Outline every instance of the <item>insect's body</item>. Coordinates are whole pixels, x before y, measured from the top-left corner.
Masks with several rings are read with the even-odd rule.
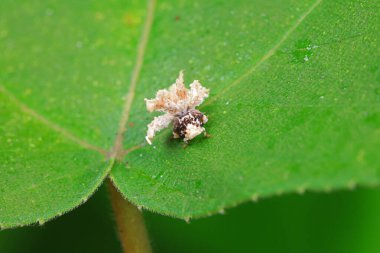
[[[173,124],[173,134],[174,138],[181,138],[185,141],[191,140],[192,139],[198,135],[204,132],[205,132],[204,124],[206,123],[208,119],[207,118],[204,114],[197,110],[193,109],[189,110],[180,114],[174,119]]]
[[[200,105],[209,94],[209,90],[204,87],[196,80],[190,84],[190,89],[186,89],[183,78],[183,74],[181,71],[179,76],[175,83],[167,91],[166,89],[158,91],[155,99],[145,99],[148,111],[158,111],[165,112],[165,114],[154,118],[154,120],[148,125],[148,129],[146,137],[147,142],[150,144],[156,132],[160,131],[160,130],[169,126],[172,121],[173,123],[173,134],[174,138],[181,138],[186,142],[194,138],[198,135],[205,132],[204,124],[207,122],[207,117],[199,111],[194,108]]]

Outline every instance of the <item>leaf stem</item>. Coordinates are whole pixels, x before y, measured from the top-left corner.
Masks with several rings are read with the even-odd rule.
[[[119,238],[121,242],[124,253],[152,253],[148,236],[141,211],[135,206],[125,199],[121,195],[110,180],[108,180],[108,187],[113,210],[114,212]]]

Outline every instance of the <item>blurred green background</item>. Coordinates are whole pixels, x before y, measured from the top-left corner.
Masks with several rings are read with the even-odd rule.
[[[247,203],[231,209],[226,210],[225,214],[192,221],[188,224],[183,221],[151,213],[146,211],[144,212],[153,247],[154,252],[195,252],[199,253],[250,252],[345,252],[376,253],[380,252],[380,190],[364,188],[351,191],[341,191],[330,193],[306,193],[302,195],[294,194],[260,200],[256,203]],[[71,212],[41,226],[24,227],[0,232],[0,253],[57,252],[122,252],[114,228],[111,208],[108,201],[107,191],[103,185],[88,202]]]

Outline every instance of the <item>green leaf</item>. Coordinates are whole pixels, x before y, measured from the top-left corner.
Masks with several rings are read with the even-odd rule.
[[[0,7],[0,227],[9,227],[45,221],[71,209],[87,199],[101,183],[112,168],[111,178],[123,194],[134,203],[163,214],[184,218],[204,216],[249,199],[292,191],[316,190],[379,184],[380,166],[376,151],[380,148],[379,59],[377,38],[379,18],[372,1],[258,1],[158,1],[128,1],[59,1],[49,0],[44,3],[4,0]],[[170,139],[170,128],[154,139],[154,146],[143,145],[146,127],[153,117],[146,111],[143,99],[153,97],[157,90],[168,87],[181,69],[185,69],[185,77],[188,83],[197,78],[211,90],[211,96],[200,109],[209,116],[206,127],[212,138],[196,138],[185,150],[181,141]],[[114,157],[122,160],[114,165]]]
[[[112,145],[117,128],[122,107],[126,81],[129,77],[144,16],[145,3],[130,2],[127,6],[122,0],[102,1],[21,1],[6,0],[0,2],[0,173],[0,227],[4,228],[28,224],[37,221],[41,223],[65,212],[85,201],[104,180],[112,166],[113,161],[107,161],[105,153]]]
[[[111,172],[113,181],[125,196],[134,203],[156,212],[182,218],[205,216],[250,199],[293,191],[319,190],[353,187],[357,184],[364,185],[378,185],[380,177],[380,162],[377,155],[380,145],[380,99],[378,35],[379,15],[374,7],[375,1],[317,1],[205,1],[178,3],[162,2],[158,4],[141,75],[135,90],[136,95],[130,114],[130,120],[135,126],[126,132],[124,146],[131,148],[123,163],[119,163]],[[211,89],[211,96],[199,109],[208,115],[209,121],[205,127],[212,137],[194,139],[186,149],[180,140],[170,140],[171,130],[165,131],[154,140],[154,146],[145,145],[141,148],[133,149],[144,142],[145,128],[153,116],[147,114],[143,99],[154,97],[156,91],[173,83],[180,69],[184,69],[187,83],[198,78],[203,85]]]
[[[2,228],[33,223],[37,221],[41,224],[53,217],[61,214],[86,201],[87,199],[102,182],[109,171],[111,164],[108,169],[103,157],[96,152],[82,148],[66,138],[63,134],[51,130],[51,125],[42,122],[16,101],[9,99],[10,93],[0,93],[1,133],[0,140],[2,144],[0,148],[1,158],[0,197],[0,220]]]

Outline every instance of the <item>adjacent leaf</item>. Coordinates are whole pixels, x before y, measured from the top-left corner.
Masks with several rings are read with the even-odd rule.
[[[146,223],[149,228],[150,238],[155,253],[179,252],[184,253],[206,253],[213,252],[224,253],[237,252],[241,253],[262,252],[323,253],[327,252],[364,253],[376,253],[380,247],[379,235],[380,231],[380,191],[376,189],[365,189],[361,188],[354,191],[342,191],[331,194],[315,194],[307,193],[302,196],[291,194],[285,195],[280,198],[272,198],[256,203],[248,203],[227,211],[226,215],[216,215],[207,219],[203,219],[192,221],[188,224],[182,221],[151,213],[144,213]],[[29,252],[49,253],[84,252],[107,252],[118,253],[122,252],[112,221],[111,208],[106,197],[105,187],[101,187],[97,192],[85,205],[78,208],[69,214],[42,227],[28,227],[0,232],[0,253]]]
[[[170,140],[171,130],[165,131],[154,140],[154,145],[132,150],[111,173],[113,181],[125,196],[133,202],[156,212],[182,218],[204,216],[249,199],[292,191],[317,190],[352,187],[357,184],[368,185],[378,185],[380,177],[380,162],[377,155],[380,145],[380,97],[378,35],[379,17],[374,1],[255,1],[163,1],[158,3],[143,68],[135,92],[136,96],[130,114],[130,123],[134,124],[127,132],[124,145],[129,149],[144,142],[146,126],[152,118],[146,111],[143,97],[153,97],[158,89],[167,87],[174,82],[179,70],[184,69],[187,82],[197,79],[205,86],[211,89],[211,97],[200,109],[210,117],[206,127],[212,138],[197,138],[185,149],[181,140]]]
[[[149,229],[154,251],[158,253],[162,252],[203,253],[213,252],[224,253],[237,252],[241,253],[262,252],[323,253],[323,252],[370,253],[377,252],[380,247],[378,236],[380,232],[380,191],[376,189],[361,189],[353,191],[340,191],[333,194],[315,194],[307,193],[303,196],[292,194],[282,196],[278,198],[272,198],[254,203],[248,203],[227,211],[226,215],[216,215],[207,219],[203,219],[192,221],[188,224],[182,221],[148,213],[145,217]]]
[[[75,252],[105,252],[122,253],[121,247],[114,224],[114,220],[112,216],[112,208],[106,194],[108,193],[104,183],[86,204],[80,207],[61,218],[48,223],[43,226],[32,226],[9,230],[1,231],[0,236],[0,252],[4,253],[25,252],[37,252],[41,253],[52,252],[58,253]]]
[[[121,0],[103,1],[21,1],[5,0],[0,2],[0,208],[0,227],[9,227],[44,221],[71,209],[87,199],[102,182],[109,172],[110,166],[103,153],[112,146],[117,130],[125,92],[134,61],[137,43],[145,13],[145,4],[134,1],[127,3]]]

